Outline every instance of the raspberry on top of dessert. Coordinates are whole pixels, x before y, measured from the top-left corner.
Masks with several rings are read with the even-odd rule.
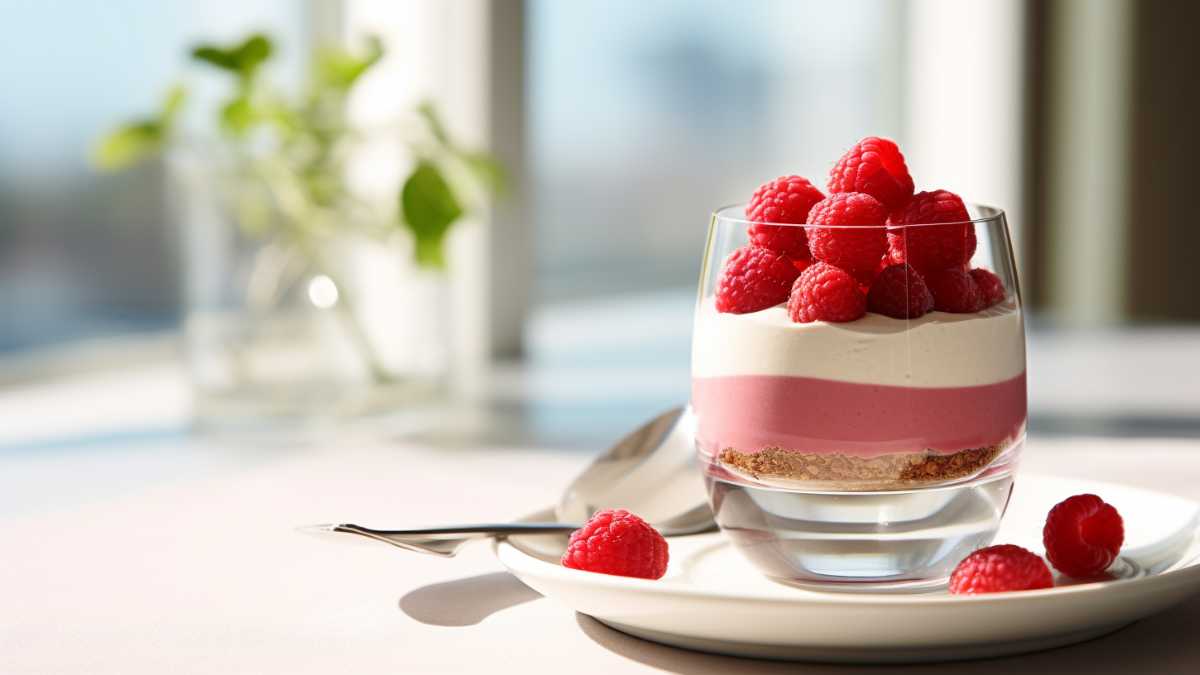
[[[898,146],[892,140],[876,137],[868,137],[859,141],[838,160],[831,171],[827,185],[830,193],[856,192],[869,194],[889,208],[901,207],[913,194],[914,184]]]
[[[793,321],[853,322],[869,311],[904,320],[917,318],[932,310],[950,313],[975,313],[1001,303],[1009,296],[1002,279],[993,272],[968,266],[978,244],[975,229],[962,198],[946,189],[913,193],[913,183],[898,147],[891,140],[869,137],[859,142],[839,160],[830,174],[827,198],[805,178],[789,174],[758,187],[746,208],[749,244],[735,251],[724,262],[715,293],[718,311],[738,314],[756,312],[786,302]],[[846,282],[847,275],[859,284]]]
[[[752,223],[748,229],[749,238],[753,244],[785,254],[790,258],[804,260],[808,259],[808,246],[804,228],[777,226],[769,223],[804,224],[812,206],[824,198],[823,194],[806,179],[798,176],[784,176],[759,186],[747,205],[744,213]]]

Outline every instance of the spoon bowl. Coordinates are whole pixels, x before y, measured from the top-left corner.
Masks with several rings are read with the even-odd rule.
[[[652,523],[664,523],[691,512],[694,519],[707,512],[710,522],[712,516],[693,444],[695,422],[689,407],[676,407],[657,416],[628,434],[590,464],[567,488],[555,509],[556,518],[567,522],[584,521],[597,511],[610,508],[625,508]]]

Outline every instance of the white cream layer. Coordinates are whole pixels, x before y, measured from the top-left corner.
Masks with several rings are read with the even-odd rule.
[[[716,312],[712,298],[705,298],[697,312],[693,335],[692,376],[697,377],[740,375],[775,375],[818,378],[856,383],[918,387],[956,387],[989,384],[1014,378],[1025,370],[1024,330],[1021,316],[1012,300],[975,314],[930,313],[915,320],[896,319],[873,313],[850,323],[793,323],[783,305],[748,314],[724,314]]]

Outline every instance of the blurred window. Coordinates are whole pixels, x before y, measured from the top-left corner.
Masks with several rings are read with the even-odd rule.
[[[529,0],[527,45],[533,211],[537,230],[537,301],[552,302],[576,297],[694,286],[710,212],[724,203],[746,200],[759,183],[785,173],[800,173],[820,184],[831,163],[852,140],[867,134],[899,135],[901,129],[902,5],[887,0],[835,3],[822,1],[770,0],[745,3],[685,0],[580,0],[569,2]]]
[[[535,223],[535,301],[544,304],[577,298],[694,287],[710,211],[721,204],[745,200],[760,182],[794,172],[821,183],[830,163],[851,140],[867,134],[906,135],[904,83],[910,63],[904,28],[910,6],[888,0],[835,3],[813,0],[760,0],[746,4],[711,0],[525,0],[525,41],[530,212]],[[281,71],[299,70],[315,26],[310,4],[276,0],[218,0],[207,3],[80,2],[66,22],[52,6],[3,0],[12,27],[0,45],[0,81],[7,101],[0,118],[0,350],[12,350],[80,337],[172,325],[178,318],[178,243],[162,195],[162,177],[153,165],[125,175],[97,176],[84,162],[89,142],[117,121],[153,108],[165,87],[181,75],[187,46],[201,39],[229,40],[255,29],[271,31],[283,49]],[[424,66],[413,50],[443,55],[439,3],[410,0],[384,12],[378,29],[388,36],[415,22],[431,38],[394,47],[411,67]],[[216,93],[215,83],[191,76],[201,98]],[[42,53],[38,78],[26,69],[29,53]],[[40,43],[55,34],[65,48],[47,51]],[[458,70],[447,73],[472,87],[472,79]],[[520,7],[497,2],[498,11]]]
[[[285,0],[211,0],[201,3],[145,2],[141,0],[80,1],[67,4],[15,0],[0,0],[3,28],[0,43],[0,83],[4,104],[0,108],[0,353],[82,338],[169,327],[179,318],[178,242],[164,202],[164,184],[159,167],[148,165],[120,175],[97,175],[87,163],[87,152],[96,137],[119,122],[155,109],[167,85],[185,76],[187,47],[200,40],[230,40],[256,28],[274,33],[284,50],[279,68],[289,71],[304,59],[306,5]],[[215,82],[189,77],[199,109],[218,90]]]

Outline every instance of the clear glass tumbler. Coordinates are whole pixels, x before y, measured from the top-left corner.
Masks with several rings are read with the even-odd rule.
[[[767,576],[785,582],[851,590],[941,584],[964,555],[991,542],[1006,508],[1026,427],[1025,339],[1021,305],[1009,233],[1002,210],[968,204],[971,221],[890,228],[881,225],[855,228],[861,235],[889,239],[891,249],[911,250],[951,230],[975,241],[968,269],[988,269],[1003,286],[1003,300],[994,284],[991,306],[961,313],[930,311],[914,318],[895,318],[870,311],[857,320],[841,323],[793,321],[786,302],[744,314],[717,310],[716,293],[726,259],[748,243],[748,222],[740,204],[714,213],[703,261],[693,340],[691,401],[697,424],[696,443],[716,521],[733,545]],[[774,227],[803,227],[810,238],[817,229],[847,226],[770,225]]]

